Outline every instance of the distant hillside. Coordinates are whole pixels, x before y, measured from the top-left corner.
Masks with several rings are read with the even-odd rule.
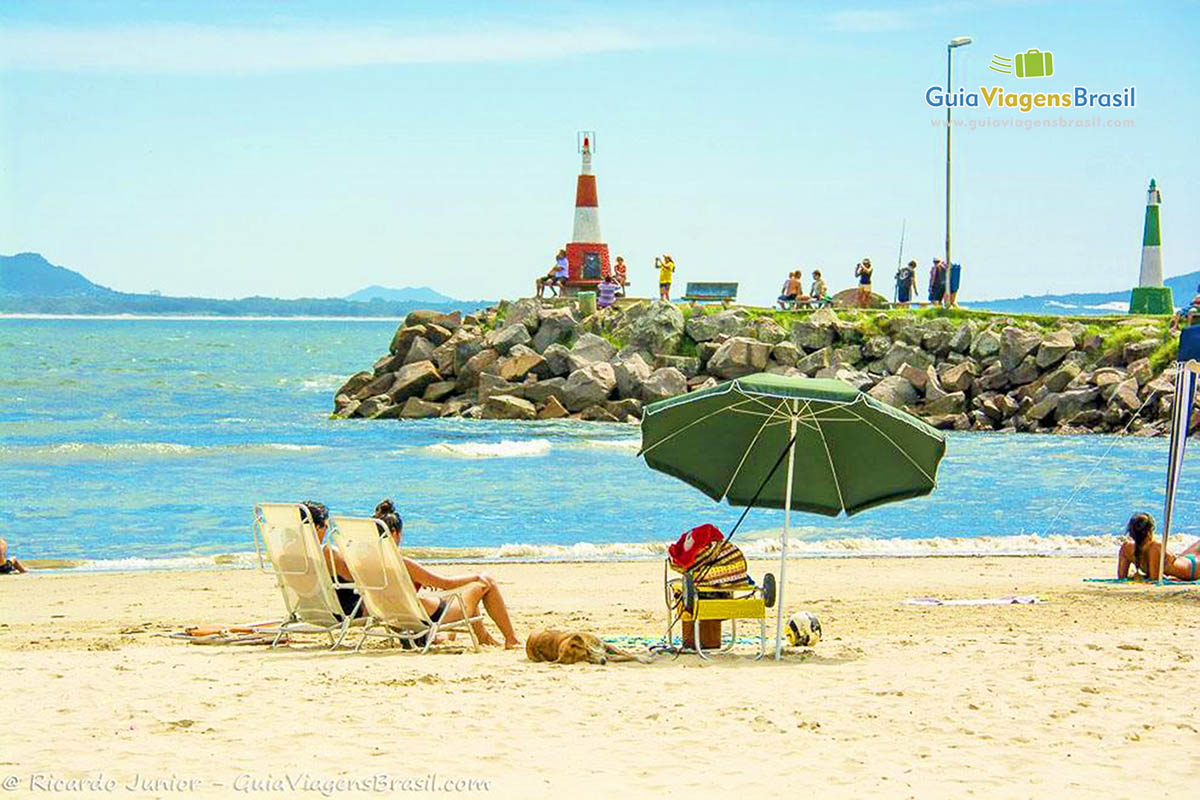
[[[1123,313],[1128,311],[1130,296],[1130,288],[1121,291],[1094,293],[1076,293],[1056,295],[1031,296],[987,301],[965,301],[971,309],[1007,313],[1047,314],[1060,315],[1095,315],[1109,313]],[[1195,271],[1165,279],[1164,284],[1171,288],[1176,308],[1186,305],[1196,293],[1197,287],[1200,282],[1200,271]]]
[[[346,296],[347,300],[366,302],[374,300],[443,303],[459,303],[463,302],[439,292],[429,287],[414,287],[390,288],[377,285],[372,285]]]
[[[488,303],[454,300],[427,289],[414,291],[432,293],[412,299],[372,299],[367,302],[343,298],[312,298],[286,299],[255,297],[232,300],[118,292],[91,282],[80,273],[52,264],[38,253],[23,253],[11,256],[0,256],[0,313],[53,314],[170,314],[228,316],[322,316],[399,317],[417,309],[472,311]]]

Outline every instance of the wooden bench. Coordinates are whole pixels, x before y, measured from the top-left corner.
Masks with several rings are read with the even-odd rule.
[[[738,282],[688,282],[686,286],[686,291],[682,299],[691,302],[717,302],[728,303],[736,299],[738,288]]]

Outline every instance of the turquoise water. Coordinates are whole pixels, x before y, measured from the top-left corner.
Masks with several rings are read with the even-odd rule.
[[[252,505],[261,501],[318,498],[337,512],[366,513],[385,495],[396,499],[405,517],[407,546],[465,548],[489,557],[554,558],[615,558],[645,556],[684,529],[708,520],[727,530],[740,510],[719,505],[673,479],[651,471],[636,457],[637,427],[581,423],[335,421],[328,419],[333,391],[349,374],[375,362],[396,324],[388,321],[69,319],[0,319],[0,507],[9,544],[26,559],[82,559],[98,568],[209,565],[214,555],[252,553]],[[1068,501],[1113,438],[961,434],[951,436],[937,491],[930,497],[869,511],[851,519],[794,517],[801,555],[946,552],[1111,552],[1112,536],[1134,508],[1161,512],[1165,441],[1122,438],[1072,503]],[[783,513],[756,509],[740,530],[749,551],[769,552]],[[1181,529],[1186,532],[1200,496],[1194,464],[1188,463],[1180,495]]]

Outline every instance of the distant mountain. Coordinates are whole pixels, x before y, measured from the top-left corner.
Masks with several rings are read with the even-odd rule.
[[[1094,293],[1076,293],[1055,295],[1031,296],[1027,295],[1017,298],[969,302],[965,303],[970,309],[997,312],[1074,316],[1125,313],[1129,310],[1130,288],[1119,291]],[[1200,271],[1195,271],[1165,279],[1164,284],[1171,288],[1175,305],[1180,308],[1190,302],[1197,292],[1197,287],[1200,282]]]
[[[488,304],[484,301],[462,301],[452,299],[428,289],[410,290],[419,293],[415,299],[372,298],[368,302],[343,298],[314,298],[286,299],[255,297],[232,300],[119,292],[93,283],[80,273],[52,264],[38,253],[23,253],[11,256],[0,256],[0,313],[57,314],[173,314],[215,316],[317,316],[398,317],[417,309],[472,311]]]
[[[429,287],[414,287],[390,288],[377,285],[372,285],[346,296],[347,300],[366,302],[374,300],[445,303],[463,302],[441,293]]]

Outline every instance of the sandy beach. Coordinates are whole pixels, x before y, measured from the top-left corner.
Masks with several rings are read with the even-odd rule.
[[[684,791],[691,797],[746,796],[803,788],[834,797],[1074,797],[1101,792],[1110,797],[1186,792],[1200,775],[1200,719],[1195,716],[1195,662],[1200,653],[1200,588],[1087,585],[1082,577],[1109,575],[1109,561],[1065,558],[923,558],[795,561],[787,608],[814,610],[825,625],[825,639],[811,651],[789,651],[782,664],[729,656],[706,665],[689,656],[641,664],[559,666],[529,663],[523,651],[414,655],[392,650],[332,654],[298,640],[291,648],[200,647],[161,636],[192,623],[235,623],[277,616],[281,605],[271,576],[253,571],[46,574],[0,580],[0,665],[7,705],[0,778],[16,795],[129,796],[379,796],[384,775],[396,795],[427,780],[479,796],[642,797]],[[542,625],[589,630],[602,635],[659,636],[664,618],[659,563],[503,564],[486,567],[502,584],[521,635]],[[996,607],[904,606],[910,597],[978,598],[1038,594],[1046,604]]]

